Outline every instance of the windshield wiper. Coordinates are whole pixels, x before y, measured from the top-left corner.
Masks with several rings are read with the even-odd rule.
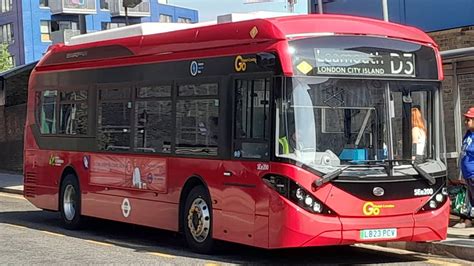
[[[326,183],[327,183],[335,179],[345,170],[351,166],[345,166],[347,167],[343,167],[329,173],[325,174],[322,178],[315,181],[314,183],[316,187],[319,187]]]
[[[431,185],[433,185],[436,183],[436,179],[428,173],[422,169],[419,165],[415,163],[411,160],[405,159],[394,159],[392,160],[375,160],[371,161],[372,163],[377,161],[380,162],[385,162],[385,168],[388,175],[392,175],[393,167],[395,162],[409,162],[415,171],[422,177]],[[351,166],[343,167],[331,172],[326,174],[320,179],[314,181],[314,186],[319,187],[335,179],[344,171]]]
[[[430,185],[434,185],[436,182],[435,178],[425,171],[415,163],[413,161],[412,164],[413,168],[417,171],[419,175],[426,179]]]
[[[406,159],[396,159],[390,160],[386,159],[388,160],[382,160],[382,162],[387,162],[386,166],[386,170],[388,175],[392,175],[393,169],[393,163],[396,162],[409,162],[418,174],[426,180],[427,180],[430,185],[434,185],[436,182],[435,178],[425,171],[417,164],[412,160]]]

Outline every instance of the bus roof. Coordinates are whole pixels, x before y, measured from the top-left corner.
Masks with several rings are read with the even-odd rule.
[[[38,65],[51,65],[74,62],[153,54],[163,54],[204,49],[214,49],[222,47],[237,46],[253,43],[274,42],[287,39],[326,35],[336,35],[340,34],[378,36],[401,39],[411,41],[418,42],[436,47],[434,41],[424,32],[416,28],[373,19],[340,15],[303,15],[263,18],[226,23],[219,23],[210,25],[202,24],[188,24],[178,25],[172,24],[159,28],[156,24],[148,23],[130,26],[109,31],[99,32],[85,35],[72,40],[68,45],[61,44],[51,46],[49,52]],[[100,52],[90,53],[86,56],[84,50],[106,48],[110,52]],[[111,47],[121,47],[121,51],[110,51]]]

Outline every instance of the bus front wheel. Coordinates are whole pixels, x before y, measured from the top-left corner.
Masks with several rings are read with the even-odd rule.
[[[185,211],[183,216],[184,232],[187,243],[192,250],[199,253],[208,253],[212,252],[214,243],[212,236],[212,210],[208,193],[203,186],[196,186],[191,190],[186,199],[185,204]]]
[[[61,185],[60,192],[60,212],[62,220],[63,226],[68,229],[74,230],[75,229],[79,229],[82,221],[81,214],[81,193],[78,181],[75,175],[71,174],[65,175],[65,177]]]

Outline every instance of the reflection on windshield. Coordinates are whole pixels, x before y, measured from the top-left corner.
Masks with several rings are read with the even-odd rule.
[[[278,101],[277,131],[278,142],[277,156],[291,158],[302,163],[322,169],[327,168],[326,172],[335,169],[344,164],[359,165],[387,159],[416,159],[425,160],[431,156],[431,152],[428,148],[431,134],[429,106],[430,94],[429,89],[413,86],[407,87],[409,83],[368,80],[306,78],[293,78],[290,85],[282,91],[281,97]],[[389,128],[387,124],[389,118],[392,123],[392,142],[387,141]],[[393,142],[392,155],[388,154],[388,145]],[[390,94],[388,100],[386,94],[386,86],[390,86]],[[417,109],[419,113],[415,120],[412,109]],[[416,125],[417,129],[411,129],[412,125]],[[388,115],[389,107],[392,115]]]

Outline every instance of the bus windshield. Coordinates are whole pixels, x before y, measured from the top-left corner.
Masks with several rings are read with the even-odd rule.
[[[288,78],[277,99],[276,146],[277,157],[293,159],[325,173],[347,165],[366,165],[376,161],[391,160],[404,160],[410,162],[423,163],[433,158],[433,95],[438,83],[428,82],[384,81],[374,80],[303,77]]]

